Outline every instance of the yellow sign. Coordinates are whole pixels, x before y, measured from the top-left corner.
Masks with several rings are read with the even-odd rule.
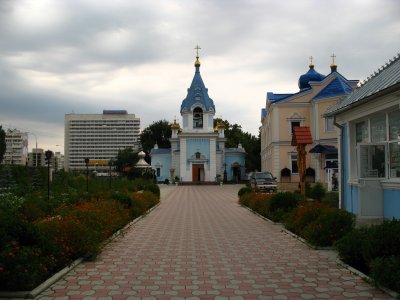
[[[89,160],[89,163],[87,164],[92,165],[108,165],[109,161],[107,160],[96,160],[92,159],[94,160]]]

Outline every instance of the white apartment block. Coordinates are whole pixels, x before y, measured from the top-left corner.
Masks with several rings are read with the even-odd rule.
[[[8,129],[6,132],[6,138],[5,136],[6,144],[6,150],[5,154],[3,158],[3,164],[16,165],[26,165],[27,161],[28,139],[28,132],[22,132],[16,129]]]
[[[108,162],[117,158],[118,151],[129,147],[137,151],[139,146],[140,123],[140,119],[133,114],[129,114],[124,110],[104,110],[102,114],[65,114],[64,167],[66,171],[77,170],[81,171],[86,169],[85,158],[89,158],[89,170],[104,170],[109,168]]]
[[[45,166],[46,163],[45,160],[44,150],[40,148],[34,148],[31,150],[33,151],[28,153],[28,166],[33,167],[40,167]]]

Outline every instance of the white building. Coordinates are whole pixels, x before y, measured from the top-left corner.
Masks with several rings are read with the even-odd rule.
[[[28,132],[22,132],[16,129],[8,129],[6,132],[6,151],[3,160],[3,164],[18,165],[26,165],[27,160],[28,138]]]
[[[45,166],[45,159],[44,150],[40,148],[34,148],[31,150],[33,151],[28,153],[28,166],[33,167],[38,167]]]
[[[85,162],[85,158],[89,158],[89,168],[92,170],[102,170],[108,168],[109,161],[115,159],[119,151],[127,148],[131,148],[137,151],[139,146],[140,119],[133,114],[129,114],[124,110],[104,110],[102,114],[65,114],[65,132],[64,167],[66,171],[73,170],[82,170],[86,168]]]

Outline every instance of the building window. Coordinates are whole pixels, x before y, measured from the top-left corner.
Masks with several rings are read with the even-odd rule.
[[[200,107],[196,107],[193,111],[193,128],[203,128],[203,111]]]
[[[325,119],[325,131],[328,132],[333,132],[335,131],[334,122],[334,118],[332,117],[328,117],[326,118]]]
[[[290,154],[291,164],[291,170],[292,174],[298,174],[297,156],[297,153],[292,153]]]
[[[374,117],[370,119],[371,138],[371,142],[381,142],[386,140],[386,118],[385,114],[380,116]]]
[[[356,123],[356,142],[359,143],[368,142],[368,125],[367,121],[363,121],[363,122]]]
[[[293,131],[294,129],[292,128],[296,127],[300,127],[301,122],[299,121],[291,121],[291,132],[293,135]]]
[[[360,173],[360,178],[381,178],[386,177],[385,164],[385,145],[376,145],[370,144],[368,145],[360,145],[360,155],[359,160],[360,160],[359,164],[360,170],[359,175]]]
[[[160,177],[160,168],[156,168],[156,176],[159,177]]]
[[[356,146],[358,167],[358,173],[360,178],[400,178],[400,111],[398,109],[389,113],[376,115],[355,124],[355,131],[357,147]]]

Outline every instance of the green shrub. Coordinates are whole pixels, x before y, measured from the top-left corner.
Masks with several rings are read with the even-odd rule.
[[[248,204],[248,207],[259,214],[263,216],[267,216],[267,210],[272,196],[271,194],[255,193],[248,193],[252,195],[252,196]]]
[[[349,232],[354,228],[355,218],[353,214],[346,211],[328,207],[321,210],[317,218],[305,226],[302,234],[304,238],[314,245],[317,246],[331,246],[339,239]]]
[[[381,257],[387,257],[400,254],[400,220],[394,220],[392,221],[385,221],[382,225],[371,226],[368,230],[368,238],[364,241],[363,246],[363,251],[362,253],[365,261],[369,262],[376,258]]]
[[[339,256],[342,261],[364,273],[368,273],[369,269],[368,264],[365,260],[362,254],[364,241],[368,238],[368,228],[363,228],[355,229],[351,231],[335,242],[335,246],[338,252]]]
[[[132,205],[132,200],[131,198],[128,194],[123,192],[115,191],[112,196],[112,200],[113,199],[124,205],[126,208],[130,208]]]
[[[160,196],[160,189],[158,185],[153,183],[150,183],[144,186],[144,191],[149,191],[151,192],[159,198]]]
[[[397,256],[380,257],[373,260],[370,262],[371,271],[370,275],[374,280],[377,285],[387,287],[399,293],[400,293],[400,255],[398,252]]]
[[[273,194],[273,195],[270,201],[268,209],[269,213],[273,213],[278,210],[282,210],[286,212],[287,212],[298,206],[299,202],[300,202],[301,196],[297,194],[289,192],[280,192]]]
[[[325,196],[326,192],[326,190],[322,184],[323,183],[317,182],[311,189],[309,196],[311,198],[316,200],[320,200]]]
[[[244,206],[249,207],[250,200],[254,197],[255,197],[255,192],[253,191],[249,191],[251,192],[245,193],[239,198],[239,204],[243,205]]]
[[[291,231],[298,235],[302,236],[304,228],[309,224],[317,220],[322,211],[326,206],[313,202],[305,202],[293,210],[286,218],[284,223],[286,228]]]
[[[17,196],[11,193],[0,193],[0,210],[4,210],[9,212],[12,213],[16,213],[22,206],[25,200],[23,197]]]
[[[48,267],[52,265],[52,261],[50,257],[43,255],[42,250],[37,246],[23,246],[14,241],[10,244],[7,244],[0,253],[0,290],[4,291],[5,290],[11,291],[31,290],[39,283],[45,280],[49,275]]]
[[[240,197],[246,193],[252,192],[252,191],[251,187],[246,186],[241,188],[240,188],[238,192],[238,196]]]
[[[322,197],[321,202],[325,204],[330,207],[337,208],[339,208],[339,193],[337,192],[327,192],[323,198]]]

